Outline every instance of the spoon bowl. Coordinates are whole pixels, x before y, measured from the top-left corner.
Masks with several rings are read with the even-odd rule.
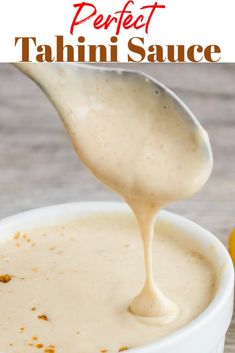
[[[141,72],[88,65],[63,63],[59,64],[20,63],[15,65],[39,85],[56,108],[68,131],[72,142],[80,158],[95,176],[111,188],[123,195],[123,190],[128,188],[129,192],[139,198],[149,198],[163,204],[189,197],[201,189],[209,177],[213,163],[211,148],[208,135],[188,108],[173,92],[155,79]],[[128,173],[121,172],[128,169]]]

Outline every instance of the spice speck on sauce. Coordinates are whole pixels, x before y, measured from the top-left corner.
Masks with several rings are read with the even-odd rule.
[[[44,353],[55,353],[56,351],[54,346],[50,346],[44,349]]]
[[[38,319],[46,321],[49,321],[47,315],[43,314],[41,315],[40,316],[39,314]]]
[[[44,345],[40,343],[39,343],[35,345],[36,348],[41,349],[45,346]]]
[[[12,278],[12,276],[8,274],[3,274],[5,275],[0,275],[0,282],[3,283],[8,283]]]

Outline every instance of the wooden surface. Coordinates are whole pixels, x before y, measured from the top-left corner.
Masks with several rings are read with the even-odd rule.
[[[36,85],[9,64],[0,64],[0,218],[29,209],[62,202],[89,200],[117,200],[117,196],[106,189],[91,176],[80,163],[72,149],[61,122],[53,108]],[[189,106],[209,133],[213,147],[215,163],[212,177],[201,193],[192,199],[173,205],[170,209],[197,222],[211,231],[227,244],[228,236],[235,224],[235,64],[201,64],[197,65],[189,64],[136,64],[131,67],[150,73],[175,91]],[[234,319],[227,336],[225,353],[235,353],[235,321]]]

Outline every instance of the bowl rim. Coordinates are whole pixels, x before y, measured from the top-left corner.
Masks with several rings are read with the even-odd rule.
[[[143,349],[147,351],[151,352],[157,349],[166,348],[166,346],[170,346],[179,340],[183,340],[193,331],[210,322],[216,318],[216,313],[228,302],[229,302],[234,291],[234,267],[230,256],[227,250],[220,240],[210,232],[201,226],[185,217],[166,210],[161,210],[157,216],[161,220],[170,220],[182,229],[189,230],[198,236],[199,243],[206,239],[216,246],[217,251],[216,255],[227,265],[224,271],[215,295],[208,307],[198,316],[194,320],[172,333],[158,340],[128,350],[128,352],[139,353],[143,353]],[[46,218],[50,219],[51,216],[55,216],[60,214],[67,219],[73,215],[73,218],[77,213],[106,212],[131,212],[130,208],[123,202],[103,201],[86,201],[84,202],[74,202],[58,204],[37,208],[27,211],[18,213],[12,216],[4,218],[0,221],[0,227],[9,227],[23,218],[28,219],[36,219],[42,218],[44,223]]]

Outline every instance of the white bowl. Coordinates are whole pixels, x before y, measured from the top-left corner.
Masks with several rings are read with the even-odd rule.
[[[152,343],[127,351],[133,353],[222,353],[224,350],[224,341],[226,332],[231,321],[233,310],[234,278],[234,268],[230,257],[226,249],[218,239],[205,229],[185,218],[166,211],[161,211],[158,217],[158,222],[164,226],[171,225],[180,237],[186,237],[191,240],[192,244],[196,243],[199,244],[200,249],[210,260],[216,269],[220,274],[218,287],[214,299],[205,311],[188,325],[164,338]],[[54,224],[58,222],[74,219],[77,215],[93,213],[97,211],[112,212],[130,212],[129,208],[124,204],[120,203],[102,202],[87,202],[83,203],[75,203],[52,206],[34,210],[16,215],[5,219],[0,222],[0,244],[12,238],[13,234],[20,228],[25,230],[29,230],[36,226]]]

